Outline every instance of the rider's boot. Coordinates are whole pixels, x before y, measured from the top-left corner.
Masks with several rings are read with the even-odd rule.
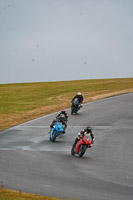
[[[62,134],[65,134],[65,131],[62,131]]]

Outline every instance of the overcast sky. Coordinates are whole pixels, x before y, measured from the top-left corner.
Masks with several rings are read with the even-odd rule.
[[[133,77],[133,0],[0,0],[0,83],[38,82],[87,79],[118,78]]]

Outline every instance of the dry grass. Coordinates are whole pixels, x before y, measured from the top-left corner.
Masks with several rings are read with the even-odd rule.
[[[24,193],[20,191],[16,191],[8,189],[2,188],[0,188],[0,200],[62,200],[57,198],[51,197],[49,197],[37,195],[34,194]]]
[[[84,103],[85,103],[111,96],[131,92],[133,92],[133,78],[129,78],[125,79],[111,79],[91,80],[69,81],[60,82],[40,83],[35,83],[13,84],[0,84],[0,131],[5,129],[19,124],[48,114],[54,112],[61,110],[61,109],[70,108],[71,104],[71,100],[74,95],[79,91],[81,91],[84,97]]]
[[[118,95],[128,93],[133,92],[133,88],[129,89],[113,92],[111,92],[107,93],[109,92],[102,94],[104,93],[100,94],[92,94],[91,98],[90,96],[89,98],[86,94],[85,97],[86,95],[85,103],[94,101],[109,97]]]

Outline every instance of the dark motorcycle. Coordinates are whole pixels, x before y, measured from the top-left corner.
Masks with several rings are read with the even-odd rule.
[[[79,98],[75,98],[72,102],[71,111],[71,115],[76,114],[77,114],[78,111],[81,107],[81,105],[78,99]]]
[[[74,155],[79,155],[77,156],[82,157],[86,151],[88,147],[89,148],[90,148],[92,143],[92,140],[90,136],[88,136],[84,135],[83,138],[82,138],[77,142],[76,146],[73,146],[71,150],[71,155],[76,156]]]

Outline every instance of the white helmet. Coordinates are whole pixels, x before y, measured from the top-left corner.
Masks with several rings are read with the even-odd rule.
[[[78,92],[77,95],[82,95],[81,92]]]

